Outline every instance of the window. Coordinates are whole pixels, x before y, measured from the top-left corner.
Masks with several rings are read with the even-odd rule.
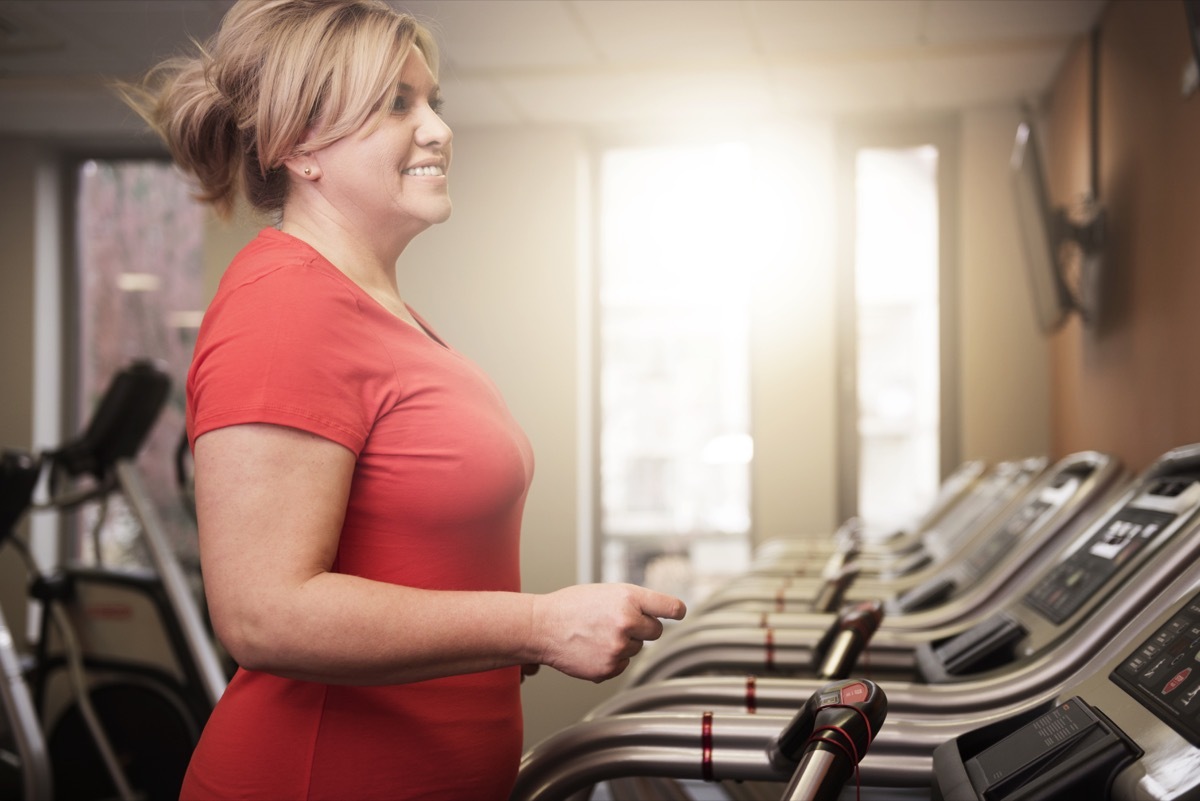
[[[850,154],[852,200],[852,254],[842,301],[844,343],[842,349],[843,369],[853,370],[853,380],[842,382],[842,457],[853,468],[843,471],[843,517],[858,515],[871,531],[884,533],[905,527],[933,502],[944,470],[955,467],[955,416],[952,350],[953,293],[948,291],[946,192],[948,164],[937,137],[910,137],[875,143],[869,135],[843,149]]]
[[[173,379],[171,396],[138,460],[143,479],[183,560],[195,559],[194,531],[181,500],[175,474],[175,451],[184,430],[184,384],[203,302],[202,255],[205,216],[201,205],[191,197],[192,187],[168,162],[156,160],[88,160],[79,165],[76,176],[75,254],[77,317],[75,431],[87,422],[113,375],[133,359],[152,359],[164,365]],[[120,499],[111,500],[98,538],[106,564],[138,563],[140,556],[128,550],[137,530],[132,514]],[[74,558],[92,558],[91,544],[78,539],[70,549]],[[81,529],[90,531],[100,510],[92,505],[82,511]]]
[[[749,284],[743,222],[726,199],[750,197],[750,150],[741,144],[671,149],[621,149],[604,152],[600,168],[600,229],[597,274],[599,481],[599,524],[603,580],[637,583],[694,600],[748,565],[750,544],[750,463],[753,453],[749,414]]]
[[[857,160],[857,226],[855,272],[858,353],[859,513],[863,519],[889,529],[899,528],[932,502],[939,482],[939,408],[937,157],[936,148],[926,146],[902,149],[862,149]]]

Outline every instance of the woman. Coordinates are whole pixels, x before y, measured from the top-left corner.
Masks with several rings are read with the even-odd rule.
[[[188,426],[194,454],[201,555],[210,610],[217,634],[241,667],[205,728],[184,782],[184,798],[506,798],[515,778],[522,742],[519,690],[523,666],[546,664],[573,676],[599,682],[619,674],[645,642],[661,635],[661,618],[681,619],[684,605],[676,598],[627,585],[582,585],[539,596],[520,593],[517,554],[521,514],[532,471],[531,449],[493,384],[403,302],[395,263],[413,237],[451,214],[447,183],[452,133],[440,117],[434,41],[420,25],[376,0],[240,0],[200,58],[169,61],[125,97],[167,141],[179,166],[196,176],[203,198],[228,211],[240,189],[253,206],[279,215],[230,265],[203,322],[188,380]]]

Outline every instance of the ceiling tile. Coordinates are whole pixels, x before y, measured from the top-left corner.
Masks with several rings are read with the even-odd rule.
[[[772,113],[773,109],[766,74],[760,71],[734,70],[677,72],[665,70],[623,74],[609,73],[567,77],[545,76],[504,82],[505,89],[531,121],[541,123],[565,123],[582,122],[586,124],[642,123],[656,124],[670,119],[706,122],[715,125],[745,124],[747,117]]]
[[[971,0],[930,0],[924,31],[929,44],[962,44],[986,42],[1000,43],[1021,40],[1036,42],[1057,39],[1068,39],[1086,32],[1095,22],[1104,5],[1103,0]]]
[[[204,39],[214,30],[224,10],[230,3],[226,0],[105,0],[40,0],[36,2],[0,2],[0,16],[53,32],[69,45],[69,59],[63,50],[51,49],[32,53],[17,59],[0,58],[0,68],[8,75],[60,75],[84,73],[131,75],[145,71],[159,59],[175,54],[189,43],[188,36]]]
[[[735,0],[714,0],[686,4],[671,0],[574,0],[571,5],[590,31],[593,44],[610,64],[676,63],[697,65],[735,61],[744,62],[759,56],[754,39],[746,23],[744,4]]]
[[[540,124],[591,125],[655,123],[673,118],[706,124],[758,115],[885,111],[1008,102],[1046,90],[1070,40],[1086,32],[1100,14],[1105,0],[388,0],[430,22],[443,48],[441,81],[448,101],[447,120],[455,126]],[[23,112],[42,125],[87,129],[103,122],[86,97],[105,94],[101,75],[136,75],[164,55],[185,47],[188,34],[206,38],[233,0],[0,0],[0,16],[23,26],[29,34],[6,43],[0,29],[0,92],[9,92],[0,130],[16,130]],[[52,95],[40,100],[38,87]]]
[[[844,113],[871,109],[885,112],[911,109],[914,104],[914,84],[912,63],[906,60],[894,61],[877,60],[869,62],[831,65],[827,64],[802,65],[778,68],[772,71],[775,89],[781,112],[789,114],[819,114]]]
[[[922,0],[855,0],[851,2],[819,2],[763,0],[748,0],[748,11],[756,32],[769,57],[786,60],[808,60],[836,54],[859,55],[866,53],[910,48],[917,45],[923,6]]]
[[[963,108],[1004,103],[1018,104],[1035,100],[1056,74],[1064,57],[1061,48],[1045,46],[1019,54],[987,52],[962,54],[943,58],[923,60],[914,64],[913,73],[915,81],[925,88],[920,97],[921,107]]]
[[[443,64],[452,64],[462,70],[497,70],[574,67],[599,64],[599,58],[566,5],[559,0],[489,0],[485,2],[462,0],[413,0],[394,3],[430,25],[441,47]]]

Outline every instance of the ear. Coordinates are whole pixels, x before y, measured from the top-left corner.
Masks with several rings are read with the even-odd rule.
[[[305,153],[284,160],[283,164],[296,180],[316,181],[321,174],[318,162],[311,154]]]
[[[314,124],[306,128],[301,139],[297,144],[295,155],[286,158],[283,163],[294,179],[312,181],[316,180],[321,176],[319,163],[314,156],[315,151],[308,146],[316,133]]]

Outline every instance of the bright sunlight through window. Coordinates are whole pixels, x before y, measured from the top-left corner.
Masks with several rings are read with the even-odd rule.
[[[679,149],[628,149],[608,151],[603,157],[599,271],[600,387],[600,498],[604,580],[636,582],[692,600],[702,597],[715,584],[746,568],[750,549],[750,465],[754,452],[750,433],[749,360],[751,267],[756,257],[751,247],[756,193],[749,149],[741,144]]]
[[[905,149],[863,149],[857,157],[857,227],[855,278],[858,330],[859,515],[874,529],[884,531],[898,529],[932,503],[939,482],[939,327],[937,150],[929,146]]]

